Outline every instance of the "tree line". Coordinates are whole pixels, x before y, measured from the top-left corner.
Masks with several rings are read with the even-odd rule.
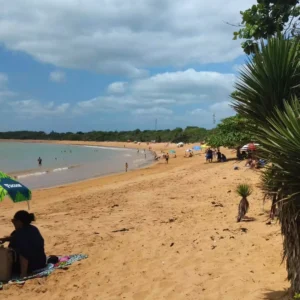
[[[194,126],[189,126],[184,129],[179,127],[172,130],[168,129],[162,130],[141,130],[137,129],[132,131],[97,131],[83,132],[79,131],[75,133],[71,132],[67,132],[63,133],[52,131],[49,133],[42,131],[20,131],[0,132],[0,139],[38,140],[59,140],[82,141],[111,141],[128,142],[126,141],[149,142],[154,140],[157,142],[168,142],[179,143],[177,142],[192,143],[199,142],[204,140],[209,136],[212,131],[207,129]]]

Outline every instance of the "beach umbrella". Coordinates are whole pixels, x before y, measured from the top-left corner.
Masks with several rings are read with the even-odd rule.
[[[245,145],[239,150],[244,151],[254,151],[258,148],[256,147],[259,146],[259,144],[254,143],[250,143]]]
[[[208,148],[209,146],[205,144],[201,145],[202,148]]]
[[[248,143],[248,149],[251,151],[255,151],[256,149],[256,145],[254,143],[250,143],[249,145]]]
[[[171,154],[175,154],[177,152],[174,150],[170,150],[169,153]]]
[[[196,151],[200,151],[201,149],[201,147],[199,146],[195,146],[192,148]]]
[[[12,178],[8,175],[2,172],[0,172],[0,203],[7,195],[11,198],[14,203],[20,202],[27,201],[31,200],[31,192],[29,189],[19,182]],[[28,208],[29,206],[29,201],[28,203]]]

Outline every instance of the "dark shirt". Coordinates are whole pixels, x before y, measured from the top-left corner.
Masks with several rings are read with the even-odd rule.
[[[11,235],[11,240],[9,246],[11,248],[19,255],[21,255],[28,260],[28,273],[45,267],[46,263],[46,257],[44,249],[44,240],[38,229],[34,225],[29,225],[14,231]]]

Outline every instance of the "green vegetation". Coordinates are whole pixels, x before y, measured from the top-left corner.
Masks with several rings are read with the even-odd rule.
[[[238,195],[242,197],[239,204],[237,222],[238,222],[242,221],[249,209],[249,203],[247,197],[251,195],[252,191],[252,190],[249,185],[245,184],[241,184],[237,187],[236,191]]]
[[[210,132],[211,131],[204,128],[194,127],[189,126],[184,129],[178,128],[171,130],[146,130],[142,131],[138,129],[131,131],[104,131],[80,132],[74,133],[70,132],[64,133],[60,133],[52,131],[48,134],[42,131],[34,132],[36,131],[26,131],[4,132],[0,132],[0,139],[10,139],[33,140],[60,140],[83,141],[119,141],[124,142],[129,141],[148,142],[155,140],[158,142],[173,142],[177,143],[180,142],[189,143],[199,142],[206,139]]]
[[[238,186],[236,190],[237,194],[243,198],[246,198],[252,194],[252,190],[249,185],[245,184],[242,184],[238,185]]]
[[[292,292],[300,293],[300,213],[300,193],[299,176],[300,154],[299,150],[300,144],[300,105],[299,101],[300,91],[300,68],[298,52],[299,46],[297,41],[280,38],[270,38],[265,45],[261,44],[259,51],[249,61],[240,74],[236,87],[237,92],[233,97],[233,106],[239,114],[249,120],[249,130],[261,146],[260,156],[270,162],[263,175],[262,183],[266,194],[273,195],[273,201],[278,207],[278,216],[283,237],[283,255],[286,260],[288,279],[291,283]]]
[[[293,38],[299,34],[298,30],[300,11],[299,0],[257,0],[257,4],[246,10],[240,12],[243,20],[239,26],[239,30],[234,32],[234,39],[243,39],[242,47],[247,55],[253,53],[258,49],[258,39],[267,39],[282,34]]]
[[[272,209],[278,208],[278,217],[281,227],[281,232],[283,236],[283,257],[286,261],[288,279],[291,283],[291,290],[295,298],[299,298],[300,286],[300,196],[299,173],[300,155],[299,151],[300,143],[300,94],[299,33],[300,7],[299,0],[257,0],[257,4],[242,13],[242,23],[238,31],[234,33],[234,39],[240,38],[246,40],[241,44],[246,54],[252,54],[248,62],[240,73],[235,92],[232,96],[234,109],[243,117],[248,119],[249,131],[260,145],[260,156],[270,161],[262,176],[262,185],[265,193],[272,198]]]
[[[230,148],[236,148],[241,147],[245,144],[250,142],[252,137],[248,130],[248,120],[240,115],[235,116],[223,119],[220,124],[218,124],[216,129],[213,130],[211,135],[209,135],[206,141],[209,145],[213,147],[217,147],[224,146]]]

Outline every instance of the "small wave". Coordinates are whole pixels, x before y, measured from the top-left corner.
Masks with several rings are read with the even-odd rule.
[[[128,154],[123,155],[126,157],[132,157],[132,155]]]
[[[145,163],[145,159],[137,159],[133,161],[133,165],[138,166],[141,164],[144,164]]]
[[[57,168],[52,170],[52,172],[57,172],[67,170],[70,168],[68,167],[64,167],[60,168]]]
[[[48,171],[42,171],[44,172],[39,172],[24,174],[15,176],[17,179],[30,177],[33,176],[39,176],[44,175],[48,173]]]
[[[112,147],[98,146],[93,146],[85,145],[82,147],[89,148],[102,149],[113,150],[120,151],[133,150],[135,149],[125,148]]]
[[[43,171],[30,173],[23,174],[15,176],[15,178],[19,179],[24,178],[35,176],[39,176],[48,174],[53,172],[57,172],[64,171],[77,167],[75,165],[74,166],[66,167],[57,168],[50,170]]]

